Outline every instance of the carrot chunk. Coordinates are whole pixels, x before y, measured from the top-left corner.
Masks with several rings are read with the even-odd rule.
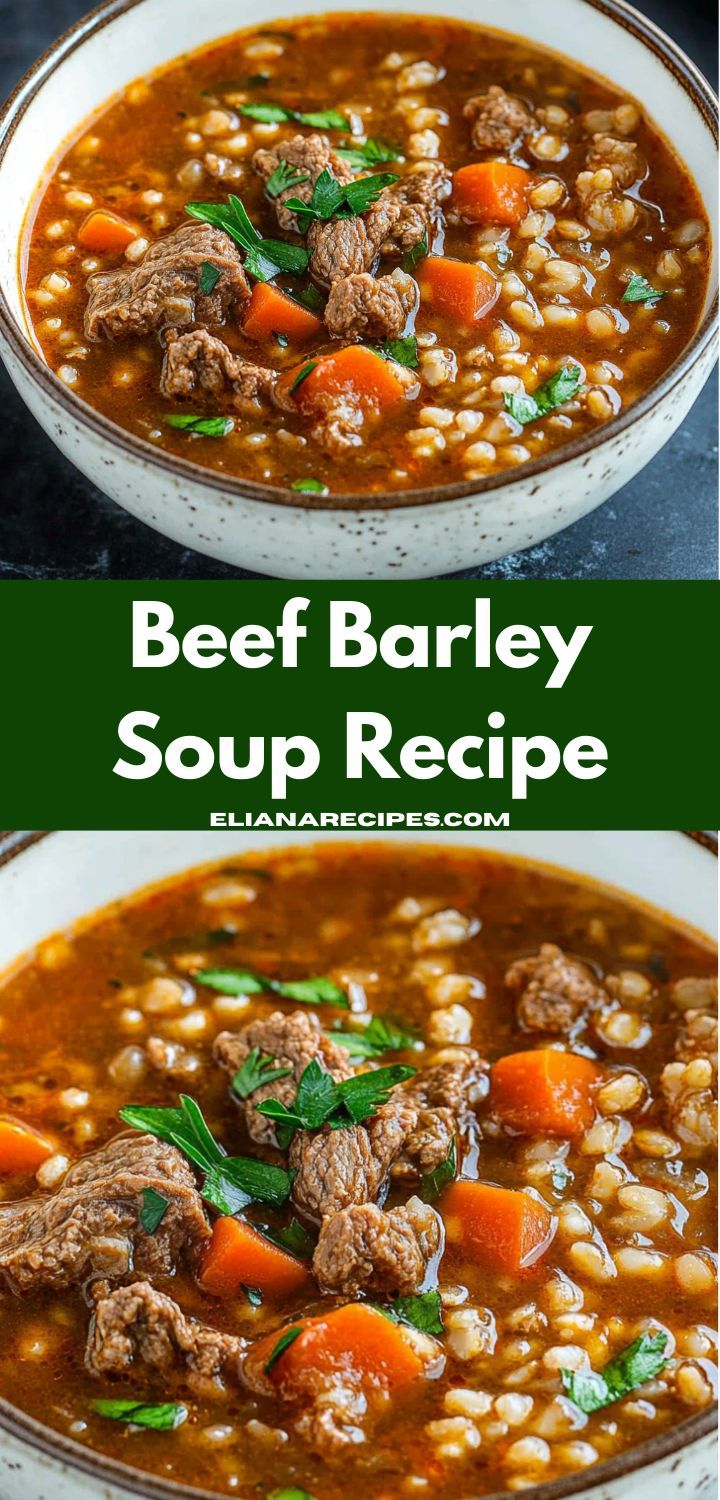
[[[259,282],[254,285],[247,314],[244,321],[243,330],[247,337],[260,341],[268,341],[277,333],[297,344],[319,335],[323,327],[322,320],[282,291],[267,282]]]
[[[389,1393],[406,1385],[422,1374],[422,1360],[400,1328],[367,1304],[346,1304],[322,1317],[308,1319],[301,1325],[302,1331],[273,1364],[269,1374],[284,1396],[292,1397],[294,1387],[302,1385],[303,1376],[308,1369],[326,1378],[329,1384],[335,1377],[348,1380],[368,1391]],[[262,1353],[268,1361],[280,1337],[276,1332],[263,1341]]]
[[[526,215],[528,207],[528,193],[532,183],[532,176],[528,171],[516,165],[495,161],[468,164],[454,173],[452,201],[463,217],[475,223],[492,223],[513,227]]]
[[[217,1297],[235,1297],[242,1285],[257,1289],[270,1297],[281,1299],[306,1287],[309,1279],[308,1270],[302,1262],[266,1239],[247,1223],[233,1217],[220,1217],[215,1221],[211,1240],[203,1259],[199,1280],[204,1290]]]
[[[599,1076],[597,1067],[588,1059],[574,1053],[546,1049],[507,1054],[491,1066],[490,1104],[505,1123],[522,1134],[547,1134],[572,1137],[582,1134],[592,1120],[594,1113],[590,1089]]]
[[[38,1131],[18,1120],[3,1116],[0,1120],[0,1172],[11,1173],[34,1172],[41,1163],[54,1153],[55,1149],[54,1145]]]
[[[393,370],[392,363],[364,346],[352,345],[309,362],[312,367],[307,375],[303,375],[304,366],[289,372],[283,378],[289,392],[301,408],[311,408],[318,397],[339,396],[348,398],[368,411],[379,414],[393,406],[404,398],[404,386]]]
[[[138,228],[109,211],[97,210],[90,213],[83,223],[78,233],[78,240],[85,248],[102,253],[121,253],[139,234]]]
[[[455,1245],[469,1257],[480,1262],[488,1269],[507,1274],[517,1274],[538,1260],[550,1243],[554,1229],[553,1217],[546,1207],[525,1191],[508,1189],[482,1182],[458,1180],[443,1194],[440,1207],[445,1224],[448,1247]]]
[[[475,324],[488,313],[497,299],[500,289],[500,282],[484,267],[452,258],[431,256],[423,260],[420,275],[421,299],[434,310],[465,324]]]

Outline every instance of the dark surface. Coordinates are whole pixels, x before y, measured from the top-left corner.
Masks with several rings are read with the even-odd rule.
[[[240,578],[253,576],[176,546],[131,517],[105,497],[61,457],[25,409],[0,366],[0,396],[4,413],[0,431],[0,578]],[[458,576],[470,578],[632,579],[717,577],[717,376],[713,377],[677,435],[633,482],[593,514],[541,545],[480,570],[472,569]],[[4,96],[43,48],[90,7],[85,0],[0,0],[0,93]],[[676,38],[712,80],[716,80],[716,7],[708,0],[642,0],[641,9]],[[552,18],[552,0],[546,0],[548,20]]]

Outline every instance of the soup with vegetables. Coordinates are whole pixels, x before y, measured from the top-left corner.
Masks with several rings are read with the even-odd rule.
[[[716,989],[714,955],[699,937],[618,895],[550,870],[481,853],[397,845],[291,850],[189,872],[43,942],[1,985],[2,1111],[0,1118],[1,1397],[78,1443],[145,1471],[222,1494],[339,1500],[350,1492],[375,1500],[420,1493],[455,1500],[578,1473],[681,1422],[713,1401],[715,1374]]]
[[[554,52],[450,19],[361,13],[299,19],[239,33],[129,86],[63,150],[31,215],[24,286],[34,332],[49,365],[72,391],[137,437],[217,472],[311,495],[377,494],[502,474],[599,428],[642,394],[677,357],[699,321],[708,277],[709,225],[692,179],[640,104]]]

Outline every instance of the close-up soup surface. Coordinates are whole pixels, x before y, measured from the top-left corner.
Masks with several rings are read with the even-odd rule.
[[[716,959],[708,941],[621,895],[545,867],[453,849],[337,845],[254,856],[198,869],[118,903],[21,959],[1,984],[0,1265],[3,1275],[0,1398],[81,1445],[163,1478],[223,1494],[339,1500],[342,1495],[472,1497],[579,1474],[691,1418],[715,1399]]]
[[[643,394],[677,358],[699,322],[707,288],[710,238],[705,211],[689,173],[641,104],[563,57],[505,34],[442,18],[361,13],[290,20],[238,33],[132,84],[62,149],[32,209],[23,257],[24,288],[35,337],[49,365],[75,394],[135,436],[222,474],[318,495],[390,493],[502,474],[596,431]]]

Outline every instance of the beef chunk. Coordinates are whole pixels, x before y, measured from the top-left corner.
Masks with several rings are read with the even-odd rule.
[[[298,1082],[306,1066],[313,1058],[338,1082],[354,1075],[348,1052],[326,1036],[317,1018],[312,1012],[297,1011],[287,1015],[278,1011],[252,1022],[237,1033],[223,1032],[216,1037],[213,1050],[216,1062],[233,1076],[238,1071],[253,1049],[258,1048],[261,1054],[272,1057],[277,1068],[291,1068],[291,1075],[264,1085],[254,1091],[244,1103],[246,1125],[253,1140],[274,1145],[275,1135],[273,1122],[257,1112],[256,1105],[270,1098],[278,1100],[289,1108],[294,1101]]]
[[[327,137],[316,133],[306,136],[299,134],[271,149],[258,149],[253,156],[253,168],[267,183],[281,162],[287,163],[296,169],[297,175],[305,175],[308,180],[286,189],[274,201],[279,225],[283,230],[297,232],[299,227],[296,216],[284,206],[286,199],[295,199],[304,203],[310,203],[315,182],[323,170],[329,170],[340,184],[348,184],[355,176],[345,161],[334,152]]]
[[[414,168],[384,192],[383,198],[398,210],[382,247],[382,255],[402,255],[418,246],[426,235],[432,241],[431,224],[440,220],[441,204],[451,191],[453,178],[447,168],[441,162],[428,162]]]
[[[377,279],[366,273],[358,273],[335,282],[332,287],[325,312],[326,327],[332,336],[346,339],[371,338],[395,338],[402,334],[410,313],[417,303],[417,287],[412,277],[396,269],[391,275]]]
[[[153,1070],[171,1079],[187,1083],[198,1073],[201,1063],[199,1056],[180,1044],[158,1037],[149,1037],[145,1047],[145,1054],[149,1063]]]
[[[442,1244],[442,1226],[435,1209],[413,1197],[406,1205],[386,1212],[371,1203],[348,1207],[330,1216],[324,1222],[313,1259],[313,1271],[323,1291],[354,1295],[362,1291],[385,1295],[409,1295],[420,1289],[426,1277],[429,1261],[438,1254]]]
[[[400,216],[401,203],[390,197],[387,189],[363,216],[336,220],[312,222],[308,233],[307,244],[311,253],[310,272],[323,285],[331,286],[337,280],[356,274],[372,270],[382,245],[391,233]]]
[[[239,253],[233,242],[224,232],[209,225],[193,222],[183,226],[152,244],[139,266],[93,275],[88,282],[89,300],[85,315],[85,332],[88,339],[138,337],[169,327],[185,327],[196,322],[213,327],[220,326],[249,299],[250,289]],[[200,270],[204,262],[210,262],[221,274],[212,292],[204,295],[199,289]]]
[[[230,394],[234,409],[241,411],[255,408],[259,400],[270,397],[277,377],[275,372],[247,361],[229,349],[224,342],[204,329],[198,329],[182,334],[170,329],[164,338],[166,351],[161,384],[162,393],[168,397],[187,399],[196,395],[220,398]]]
[[[142,1377],[149,1369],[166,1376],[183,1367],[188,1384],[196,1394],[206,1397],[221,1396],[225,1391],[225,1380],[237,1384],[239,1380],[239,1363],[246,1341],[236,1336],[222,1333],[185,1315],[177,1303],[144,1280],[112,1291],[104,1283],[95,1288],[95,1306],[86,1349],[86,1366],[94,1375],[127,1377],[136,1372]]]
[[[607,135],[595,134],[587,153],[586,166],[594,172],[604,167],[609,168],[618,187],[623,188],[629,187],[645,175],[646,165],[643,156],[635,143],[624,140],[619,140]]]
[[[539,954],[513,963],[506,973],[505,982],[509,989],[518,996],[518,1020],[528,1029],[556,1033],[568,1033],[582,1017],[584,1013],[608,1002],[607,992],[595,979],[590,969],[583,963],[566,955],[554,943],[544,943]]]
[[[498,85],[491,85],[485,93],[470,98],[464,107],[464,115],[471,122],[472,142],[476,150],[492,154],[509,154],[520,138],[528,133],[533,127],[533,117],[526,105],[517,97],[507,93]]]
[[[77,1284],[92,1274],[115,1278],[134,1270],[147,1275],[172,1274],[183,1251],[194,1254],[209,1236],[209,1227],[190,1169],[179,1151],[153,1137],[135,1134],[118,1136],[108,1145],[78,1161],[68,1172],[54,1195],[0,1205],[0,1266],[14,1291],[25,1292]],[[151,1236],[141,1226],[142,1193],[150,1187],[169,1202],[159,1228]]]

